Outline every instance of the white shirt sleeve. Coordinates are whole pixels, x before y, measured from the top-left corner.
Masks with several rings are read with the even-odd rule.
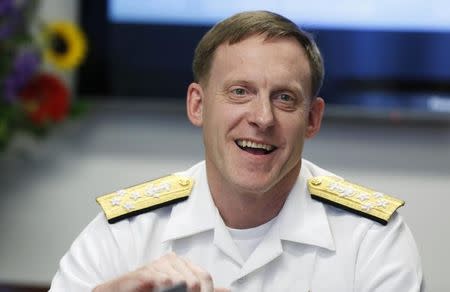
[[[124,262],[121,258],[120,249],[103,214],[99,214],[82,232],[73,243],[69,250],[60,261],[59,269],[53,279],[51,285],[50,291],[56,292],[63,291],[90,291],[96,286],[114,277],[120,273],[123,268]]]
[[[422,281],[422,273],[420,257],[411,232],[398,214],[394,214],[390,222],[385,227],[375,222],[369,230],[360,246],[356,265],[355,286],[354,291],[365,292],[384,292],[391,291],[414,292],[421,291]]]

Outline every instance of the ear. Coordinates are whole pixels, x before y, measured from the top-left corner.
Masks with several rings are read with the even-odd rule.
[[[308,125],[306,131],[306,136],[307,138],[311,138],[313,137],[319,132],[324,111],[325,105],[324,101],[321,97],[317,97],[312,100],[308,117]]]
[[[204,93],[202,88],[199,83],[191,83],[188,88],[186,104],[187,108],[187,115],[191,123],[196,126],[201,127],[203,124],[203,103]]]

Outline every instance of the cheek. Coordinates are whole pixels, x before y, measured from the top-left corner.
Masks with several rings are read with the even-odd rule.
[[[303,147],[304,142],[306,134],[305,128],[303,127],[299,128],[293,128],[291,137],[292,135],[293,148],[298,149],[302,147]]]
[[[304,137],[306,130],[307,122],[307,118],[303,112],[297,112],[292,112],[287,115],[279,117],[279,124],[283,129],[284,135],[289,139],[297,140],[300,138]]]
[[[234,111],[228,107],[221,103],[218,102],[209,104],[204,108],[203,117],[203,131],[206,139],[210,140],[204,142],[219,144],[223,143],[223,139],[230,127],[231,122]]]
[[[225,103],[221,103],[216,105],[214,109],[210,114],[208,118],[214,122],[216,128],[227,132],[240,127],[246,120],[246,116],[247,110],[246,105],[241,105],[237,106],[233,104]]]

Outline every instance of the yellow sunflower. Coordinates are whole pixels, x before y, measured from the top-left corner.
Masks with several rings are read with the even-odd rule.
[[[84,34],[78,26],[70,22],[64,21],[60,21],[56,22],[52,22],[46,25],[44,32],[45,45],[44,56],[47,61],[62,69],[71,69],[79,65],[83,60],[86,54],[87,48],[86,39]]]

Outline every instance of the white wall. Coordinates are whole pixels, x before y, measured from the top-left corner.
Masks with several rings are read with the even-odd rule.
[[[92,107],[91,113],[81,119],[64,125],[45,140],[38,142],[19,136],[11,149],[0,157],[0,183],[2,194],[0,209],[0,281],[16,281],[48,283],[56,270],[58,262],[75,237],[100,209],[94,201],[96,196],[185,168],[202,158],[201,132],[188,123],[181,103],[171,110],[166,106],[147,104],[111,104]],[[400,211],[406,219],[415,235],[423,260],[429,291],[450,291],[450,281],[447,275],[448,270],[450,238],[448,207],[450,203],[450,125],[403,125],[384,123],[349,122],[325,120],[321,134],[308,143],[305,150],[306,157],[350,180],[402,198],[408,203]]]

